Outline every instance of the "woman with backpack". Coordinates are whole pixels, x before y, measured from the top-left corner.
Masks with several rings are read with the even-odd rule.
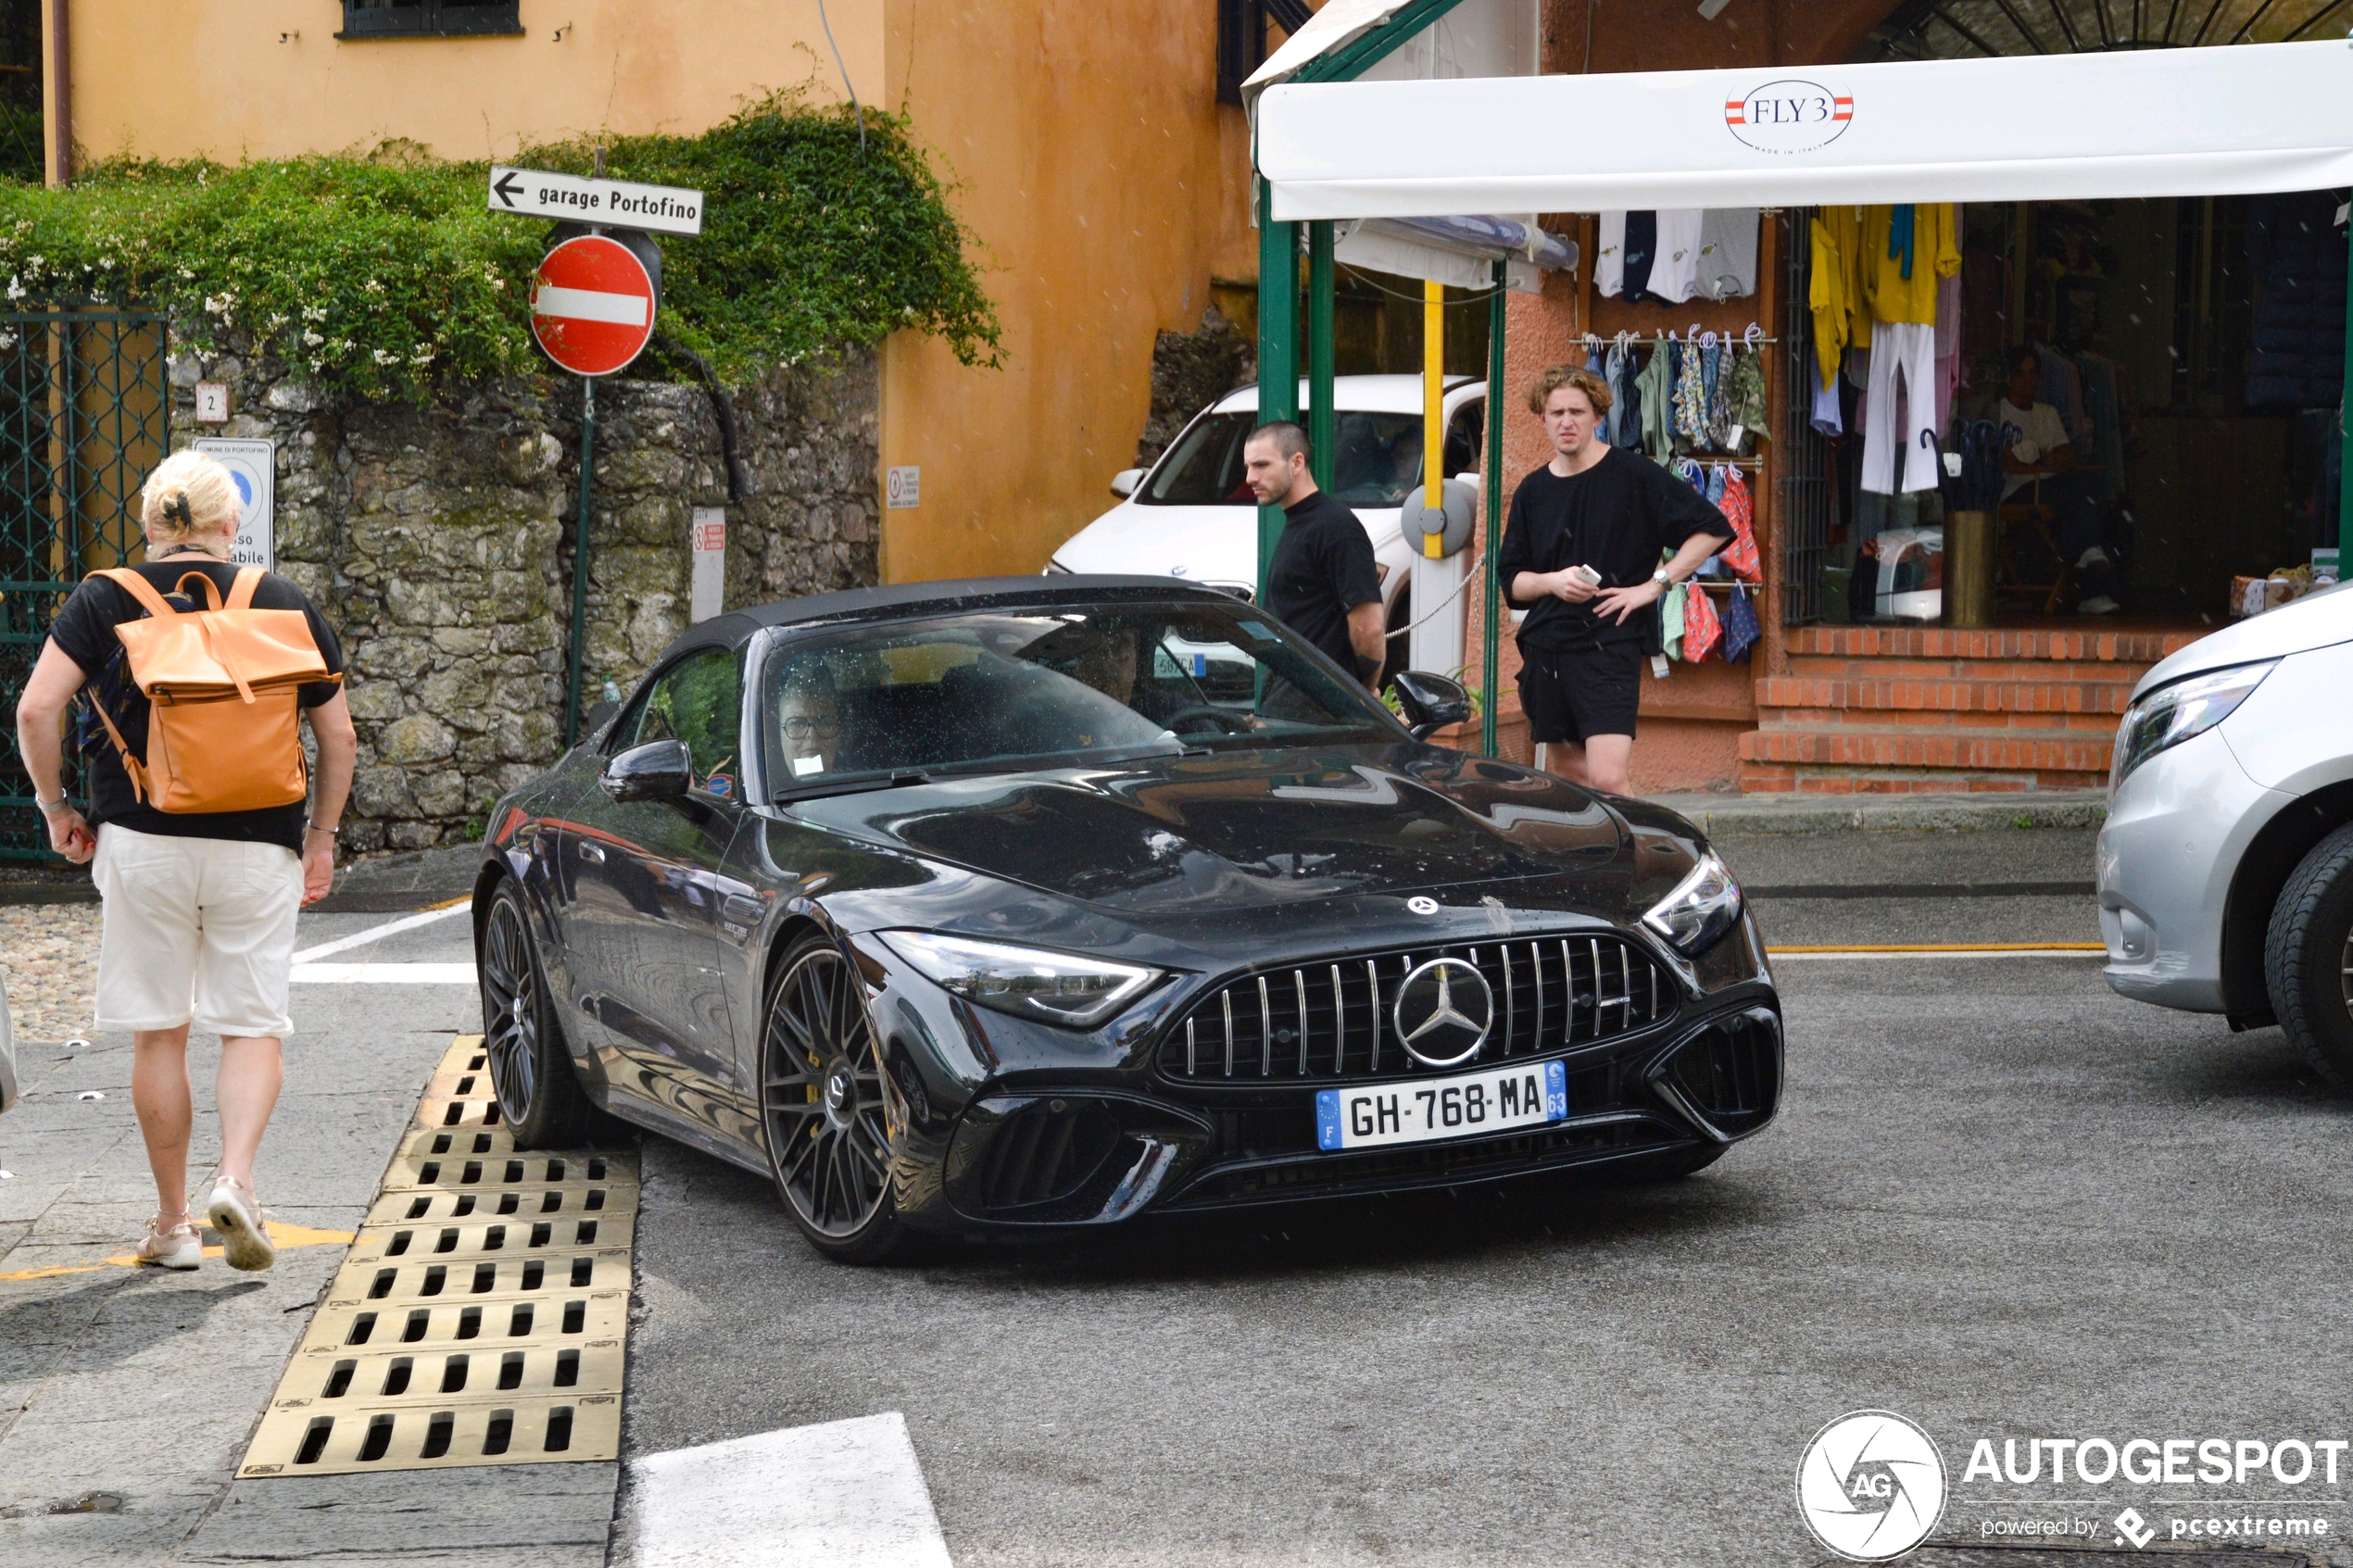
[[[185,1049],[191,1024],[222,1037],[216,1095],[222,1152],[206,1210],[233,1268],[264,1270],[275,1258],[254,1189],[254,1160],[280,1089],[296,911],[332,887],[335,833],[352,775],[358,741],[340,684],[343,658],[335,633],[292,581],[230,561],[240,518],[239,492],[226,469],[202,453],[181,451],[158,465],[141,493],[147,562],[86,577],[57,615],[17,709],[19,745],[55,850],[76,863],[89,862],[104,902],[94,1026],[133,1033],[132,1098],[160,1200],[136,1254],[141,1264],[195,1270],[203,1253],[186,1198],[192,1109]],[[78,735],[93,805],[88,821],[65,800],[61,782],[61,724],[72,697],[88,688]],[[307,714],[320,754],[314,790],[302,759],[296,713]]]

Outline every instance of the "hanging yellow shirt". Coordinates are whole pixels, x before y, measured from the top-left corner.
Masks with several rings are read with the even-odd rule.
[[[1818,371],[1825,389],[1832,384],[1846,348],[1869,345],[1870,315],[1862,292],[1863,234],[1868,209],[1852,206],[1827,206],[1820,208],[1810,225],[1811,257],[1809,305],[1813,312]]]
[[[1910,278],[1904,277],[1902,257],[1889,255],[1894,208],[1885,204],[1866,208],[1861,236],[1860,267],[1862,292],[1871,316],[1879,321],[1935,324],[1938,280],[1957,274],[1960,267],[1957,235],[1958,210],[1955,204],[1919,204],[1913,207],[1913,262]]]

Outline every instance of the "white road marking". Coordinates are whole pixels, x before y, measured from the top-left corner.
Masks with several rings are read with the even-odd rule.
[[[629,1461],[638,1568],[953,1568],[902,1414],[889,1413],[782,1430]]]
[[[442,921],[469,912],[471,903],[459,903],[447,908],[432,909],[407,916],[296,952],[292,960],[300,965],[382,939],[386,936]]]
[[[294,984],[355,984],[476,985],[476,967],[472,961],[456,962],[410,962],[296,963],[290,978]]]
[[[1768,951],[1768,962],[1773,966],[1800,961],[1948,960],[1953,960],[2059,959],[2106,960],[2105,951],[2090,951],[2075,948],[2011,948],[2003,950],[1873,951],[1778,953]]]

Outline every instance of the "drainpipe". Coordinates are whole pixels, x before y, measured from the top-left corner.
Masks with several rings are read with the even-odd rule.
[[[51,79],[48,92],[50,121],[54,141],[51,152],[51,183],[56,186],[69,183],[74,175],[69,35],[69,0],[50,0],[48,8],[51,57]]]

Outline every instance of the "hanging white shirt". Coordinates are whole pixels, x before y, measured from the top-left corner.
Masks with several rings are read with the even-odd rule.
[[[1683,303],[1700,293],[1699,279],[1702,224],[1706,214],[1701,209],[1659,209],[1656,214],[1657,239],[1647,292],[1668,303]]]
[[[1626,211],[1603,211],[1599,216],[1596,255],[1593,265],[1593,277],[1598,293],[1604,297],[1616,297],[1622,293]]]
[[[1708,209],[1702,217],[1696,292],[1703,297],[1718,300],[1752,295],[1756,290],[1759,211],[1755,208]]]

